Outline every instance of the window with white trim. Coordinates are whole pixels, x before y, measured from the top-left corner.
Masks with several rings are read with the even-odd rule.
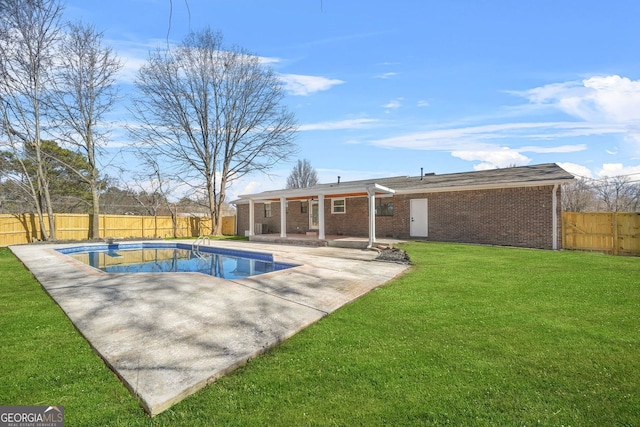
[[[375,212],[376,216],[393,216],[394,204],[390,199],[375,198]]]
[[[330,199],[332,200],[331,207],[331,212],[334,214],[341,214],[346,213],[346,202],[344,198],[340,199]]]
[[[264,217],[267,218],[271,217],[272,215],[271,207],[271,203],[269,202],[265,202],[264,205]]]

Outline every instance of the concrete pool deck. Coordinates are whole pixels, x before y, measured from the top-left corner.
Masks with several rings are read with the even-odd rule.
[[[32,273],[96,351],[140,401],[144,409],[152,416],[161,412],[342,306],[392,279],[407,269],[406,265],[374,261],[377,252],[333,247],[306,247],[223,240],[212,242],[211,246],[271,253],[276,261],[301,264],[294,268],[242,279],[226,280],[197,273],[162,273],[106,274],[55,250],[80,244],[22,245],[9,247]]]

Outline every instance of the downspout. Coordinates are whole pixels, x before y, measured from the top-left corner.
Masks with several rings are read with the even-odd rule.
[[[553,188],[552,197],[552,249],[557,251],[558,247],[558,220],[557,209],[558,205],[557,196],[557,192],[559,185],[555,184]]]

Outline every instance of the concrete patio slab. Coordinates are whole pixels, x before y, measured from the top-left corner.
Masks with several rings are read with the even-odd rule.
[[[330,247],[306,247],[233,241],[214,241],[211,246],[271,253],[276,261],[301,264],[295,268],[237,280],[226,280],[196,273],[162,273],[106,274],[55,251],[73,244],[11,246],[11,250],[20,259],[63,310],[96,351],[138,398],[146,412],[154,416],[345,304],[390,280],[405,270],[408,266],[374,261],[377,252]]]

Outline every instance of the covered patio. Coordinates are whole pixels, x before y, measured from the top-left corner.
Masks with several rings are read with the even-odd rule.
[[[357,248],[370,248],[377,244],[392,244],[392,239],[376,240],[376,224],[375,205],[376,197],[389,197],[395,194],[395,190],[379,184],[370,182],[351,182],[342,184],[338,181],[337,183],[316,186],[309,188],[277,190],[257,194],[241,195],[241,200],[248,203],[249,209],[249,218],[248,237],[254,241],[300,244],[315,246],[327,246]],[[367,197],[368,205],[368,238],[350,237],[343,235],[327,235],[325,224],[325,204],[327,200],[339,198],[352,198],[354,197]],[[311,201],[310,216],[314,219],[317,230],[304,234],[287,234],[287,205],[288,201]],[[272,202],[279,202],[280,208],[280,234],[266,234],[256,233],[255,212],[255,203],[269,203]]]

